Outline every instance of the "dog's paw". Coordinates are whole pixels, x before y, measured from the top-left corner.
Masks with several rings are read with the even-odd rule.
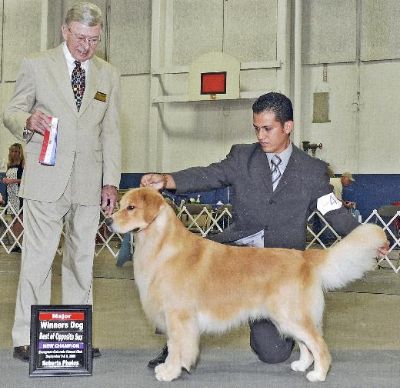
[[[294,371],[305,372],[309,366],[310,365],[306,365],[303,361],[299,360],[298,360],[291,363],[291,369]]]
[[[180,366],[176,367],[174,365],[163,363],[164,364],[159,364],[155,369],[155,376],[158,381],[166,381],[168,382],[173,380],[179,377],[181,373],[181,368]]]
[[[307,373],[306,378],[311,382],[325,381],[326,376],[327,375],[320,372],[314,370]]]
[[[310,353],[308,351],[306,352],[302,352],[301,355],[300,359],[291,363],[291,369],[295,371],[304,372],[311,366],[314,360]]]

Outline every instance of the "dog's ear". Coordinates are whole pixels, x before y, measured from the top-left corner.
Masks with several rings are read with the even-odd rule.
[[[156,190],[152,188],[147,188],[143,190],[142,197],[144,213],[144,218],[146,223],[150,224],[158,215],[165,202],[161,194]]]

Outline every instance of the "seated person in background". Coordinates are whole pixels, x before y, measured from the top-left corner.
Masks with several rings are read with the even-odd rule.
[[[304,250],[306,246],[306,234],[307,218],[314,210],[318,209],[339,234],[346,235],[357,226],[357,222],[334,196],[329,181],[326,163],[310,156],[291,143],[290,136],[294,126],[292,104],[287,97],[279,93],[272,92],[259,97],[253,104],[253,125],[257,143],[234,145],[225,159],[205,167],[194,167],[170,174],[147,174],[142,177],[141,186],[152,186],[157,189],[176,189],[177,194],[200,191],[204,191],[231,186],[233,194],[232,201],[234,216],[232,224],[222,232],[213,236],[212,239],[222,243],[263,247],[291,248]],[[283,338],[272,321],[265,319],[250,322],[250,345],[261,361],[268,363],[282,362],[290,357],[294,344],[293,338]],[[149,362],[148,366],[152,368],[165,361],[169,350],[166,345],[161,354]]]
[[[343,187],[346,187],[352,184],[355,180],[350,172],[345,172],[340,176],[342,177],[334,177],[330,178],[330,183],[333,187],[333,191],[337,199],[338,199],[342,202],[343,206],[347,208],[347,209],[354,208],[355,208],[355,202],[347,201],[343,199]]]
[[[21,222],[23,219],[23,215],[21,209],[24,201],[19,196],[19,189],[25,164],[24,152],[21,143],[14,143],[9,148],[7,168],[6,175],[3,179],[3,183],[7,186],[7,199],[10,207],[7,210],[7,214],[10,214],[14,220],[11,226],[11,230],[16,240],[19,240],[20,244],[22,244],[20,237],[23,231],[23,227]],[[15,245],[11,252],[21,253],[21,248],[17,245]],[[19,217],[14,217],[16,213]]]

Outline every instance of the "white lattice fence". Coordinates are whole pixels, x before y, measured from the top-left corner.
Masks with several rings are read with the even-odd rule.
[[[190,231],[197,233],[204,237],[211,234],[220,232],[229,225],[232,219],[232,209],[230,205],[225,205],[214,208],[210,205],[194,204],[187,204],[183,203],[179,206],[175,206],[175,211],[177,216]],[[364,223],[373,222],[383,227],[386,232],[391,243],[389,253],[377,261],[377,266],[388,266],[396,273],[400,273],[400,237],[399,228],[400,210],[388,220],[380,216],[376,209],[365,219]],[[338,242],[341,238],[319,212],[315,211],[310,216],[308,220],[307,231],[307,248],[318,246],[325,248]],[[22,235],[17,237],[13,231],[12,225],[18,220],[21,222],[21,216],[12,210],[7,213],[8,205],[0,209],[0,243],[7,253],[10,253],[15,246],[21,247]],[[105,250],[114,257],[117,257],[123,236],[109,231],[104,222],[105,216],[102,212],[96,238],[96,256]],[[58,254],[61,253],[62,247],[60,246]],[[329,235],[328,242],[326,235]]]
[[[229,205],[220,206],[215,209],[209,205],[193,204],[183,204],[176,208],[177,217],[181,220],[186,227],[193,232],[201,234],[204,237],[209,234],[222,232],[223,229],[229,225],[232,219],[232,211]]]
[[[382,266],[383,264],[387,264],[392,268],[395,273],[400,273],[400,231],[399,226],[400,214],[400,210],[394,215],[386,222],[384,218],[380,216],[377,210],[373,210],[373,211],[365,221],[365,223],[370,222],[374,222],[383,227],[383,228],[388,236],[390,243],[390,248],[388,254],[378,260],[378,265]]]
[[[400,220],[400,209],[398,212],[388,219],[380,216],[377,210],[373,210],[371,214],[365,219],[363,223],[375,223],[384,229],[390,241],[390,248],[387,254],[382,257],[377,259],[377,266],[380,267],[388,266],[396,273],[400,273],[400,233],[398,223],[399,218]],[[306,249],[316,245],[320,245],[324,248],[337,243],[341,238],[318,211],[314,211],[308,219],[307,231],[308,233],[307,245]],[[326,239],[325,234],[330,234],[327,242]],[[315,228],[317,218],[318,222],[318,228]]]
[[[23,231],[17,236],[17,232],[13,230],[17,222],[22,223],[22,219],[21,212],[22,214],[22,209],[17,213],[12,206],[8,204],[4,207],[0,207],[0,243],[7,253],[10,253],[13,249],[17,247],[21,249],[21,245],[23,233]]]

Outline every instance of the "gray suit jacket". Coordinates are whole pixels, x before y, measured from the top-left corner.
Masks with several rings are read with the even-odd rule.
[[[271,172],[267,158],[258,143],[250,144],[234,145],[225,159],[218,163],[214,163],[206,167],[195,167],[180,171],[172,174],[177,186],[177,193],[181,193],[197,191],[206,191],[231,185],[234,217],[232,225],[213,238],[217,241],[225,243],[231,242],[264,229],[264,246],[269,247],[278,247],[304,249],[306,245],[306,228],[307,218],[316,207],[318,198],[332,192],[327,171],[327,164],[321,160],[313,158],[294,146],[291,157],[275,191],[272,190]],[[326,213],[325,217],[340,235],[345,235],[358,225],[355,219],[343,208]]]
[[[61,45],[53,49],[33,55],[23,60],[16,84],[14,95],[5,109],[3,120],[5,125],[16,137],[21,139],[26,120],[34,110],[40,110],[59,119],[57,144],[57,153],[55,166],[46,166],[38,163],[43,137],[36,132],[25,148],[26,154],[26,164],[19,194],[24,198],[49,202],[55,201],[63,194],[69,180],[72,180],[73,202],[85,205],[99,205],[102,185],[119,185],[121,164],[120,157],[119,108],[119,74],[114,67],[96,56],[91,59],[82,104],[79,113],[76,107],[67,66]],[[97,92],[102,93],[104,102]]]

